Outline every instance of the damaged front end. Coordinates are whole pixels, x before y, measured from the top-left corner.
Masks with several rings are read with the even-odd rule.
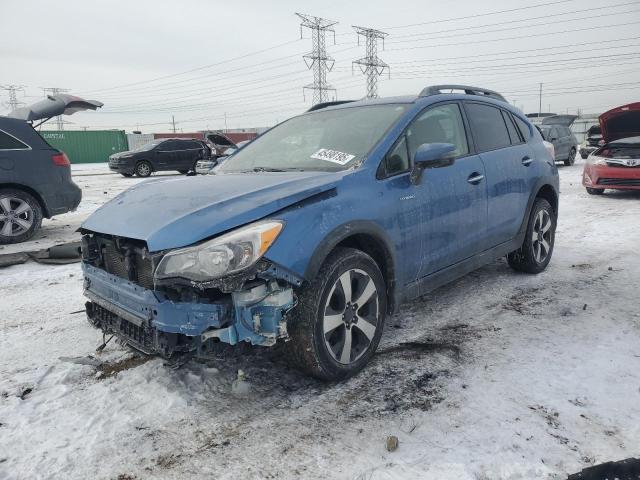
[[[114,334],[133,347],[147,354],[158,354],[168,358],[182,354],[206,356],[218,341],[233,345],[243,341],[256,345],[270,346],[287,337],[287,314],[295,305],[294,287],[301,285],[302,279],[263,258],[266,242],[258,235],[258,242],[237,243],[242,247],[239,251],[228,253],[230,243],[208,242],[201,246],[158,252],[149,252],[144,241],[84,231],[82,250],[83,254],[84,291],[89,300],[86,306],[87,315],[91,324],[108,334]],[[222,271],[221,263],[230,274],[206,277],[206,268]],[[226,265],[224,255],[240,257],[240,263]],[[245,261],[252,254],[255,261]]]

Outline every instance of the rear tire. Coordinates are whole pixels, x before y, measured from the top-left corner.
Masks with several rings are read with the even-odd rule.
[[[383,276],[374,260],[362,251],[349,248],[337,248],[328,257],[313,281],[298,292],[298,304],[290,314],[288,328],[290,339],[284,346],[291,364],[311,375],[322,380],[340,380],[354,375],[364,368],[375,352],[382,334],[387,307],[386,288]]]
[[[606,189],[602,189],[586,187],[586,190],[588,194],[593,195],[600,195],[604,194],[604,190]]]
[[[550,204],[546,199],[540,198],[536,198],[530,214],[524,241],[521,247],[517,250],[508,254],[507,259],[509,264],[514,270],[523,272],[536,274],[545,270],[552,256],[555,238],[556,220],[555,212]]]
[[[576,149],[572,147],[569,153],[569,157],[564,161],[564,165],[567,166],[571,166],[575,164]]]
[[[153,171],[152,167],[150,163],[146,161],[141,161],[136,165],[135,170],[135,172],[138,177],[143,177],[141,178],[149,177]]]
[[[28,193],[24,191],[15,189],[2,189],[0,192],[0,244],[8,244],[19,243],[30,239],[41,226],[43,214],[42,208],[38,200]]]

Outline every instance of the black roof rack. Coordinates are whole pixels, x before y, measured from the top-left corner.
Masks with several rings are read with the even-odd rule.
[[[460,90],[469,95],[475,95],[488,97],[505,102],[507,101],[502,95],[494,91],[483,88],[461,85],[435,85],[426,87],[420,92],[419,96],[427,96],[436,95],[444,93],[442,90]]]
[[[348,103],[356,101],[354,100],[342,100],[338,101],[332,101],[319,103],[314,105],[306,111],[310,112],[322,109],[333,106]]]

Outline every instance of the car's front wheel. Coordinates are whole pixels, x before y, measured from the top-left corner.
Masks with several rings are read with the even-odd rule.
[[[21,190],[9,189],[4,189],[0,191],[0,244],[19,243],[30,239],[40,227],[42,220],[43,213],[39,202],[30,194]]]
[[[387,306],[385,281],[376,263],[371,257],[359,250],[348,248],[338,248],[330,254],[313,281],[299,291],[297,307],[290,313],[289,324],[290,339],[286,345],[291,363],[315,377],[325,380],[339,380],[356,374],[367,364],[377,348],[383,329]]]
[[[152,167],[150,163],[146,161],[141,161],[136,165],[135,170],[135,172],[138,177],[149,177],[153,171]]]
[[[555,238],[556,216],[553,208],[547,200],[542,198],[536,198],[532,208],[524,240],[522,245],[519,249],[512,252],[507,256],[508,263],[514,270],[530,273],[540,273],[546,268],[552,256]]]

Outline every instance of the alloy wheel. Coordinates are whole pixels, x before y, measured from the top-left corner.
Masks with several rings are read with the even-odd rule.
[[[10,196],[0,197],[0,235],[11,237],[21,235],[28,231],[33,225],[35,215],[32,207],[25,200],[15,197]]]
[[[551,248],[552,220],[548,211],[544,210],[540,210],[537,215],[534,224],[532,234],[532,246],[535,259],[538,263],[543,263],[549,254]]]
[[[365,271],[358,269],[351,269],[341,274],[332,287],[326,301],[323,312],[323,333],[326,346],[333,359],[342,364],[350,364],[359,359],[366,351],[375,336],[379,321],[379,295],[373,280]]]
[[[146,163],[140,163],[137,168],[137,172],[139,176],[144,177],[149,176],[151,172],[151,170],[150,166]]]

